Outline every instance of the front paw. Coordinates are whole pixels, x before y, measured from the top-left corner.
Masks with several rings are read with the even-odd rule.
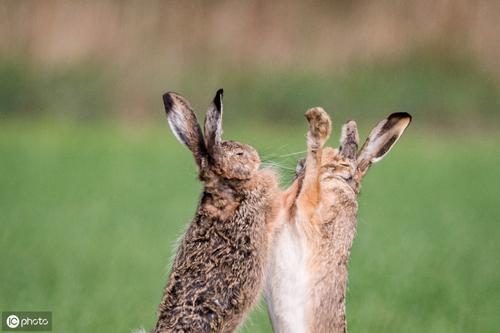
[[[315,107],[308,110],[305,114],[306,119],[309,123],[309,129],[308,136],[312,139],[312,143],[316,145],[321,146],[326,142],[330,134],[331,130],[331,121],[329,116],[323,108],[319,107]]]

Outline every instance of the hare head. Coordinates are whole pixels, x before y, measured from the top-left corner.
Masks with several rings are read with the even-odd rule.
[[[350,121],[343,125],[340,140],[340,147],[337,149],[327,147],[323,149],[321,164],[323,170],[327,175],[324,177],[330,177],[341,182],[347,183],[356,193],[359,189],[361,181],[371,165],[383,159],[396,143],[405,130],[410,123],[412,118],[408,113],[393,113],[387,118],[379,122],[372,130],[361,149],[358,152],[359,137],[356,122]],[[300,160],[296,170],[302,171],[301,162]]]
[[[204,128],[204,136],[189,102],[179,94],[172,92],[164,93],[163,98],[168,120],[171,129],[178,140],[190,149],[200,170],[200,178],[204,179],[213,176],[231,180],[246,180],[251,178],[259,168],[260,162],[259,156],[255,149],[248,145],[233,141],[223,141],[222,136],[223,90],[219,88],[213,101],[206,112]]]

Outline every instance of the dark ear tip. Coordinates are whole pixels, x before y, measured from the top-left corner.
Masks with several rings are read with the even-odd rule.
[[[222,88],[218,90],[217,89],[216,95],[213,102],[219,111],[221,110],[222,106],[222,102],[223,94],[224,92]]]
[[[163,94],[163,100],[166,112],[168,113],[172,108],[174,103],[172,95],[174,93],[170,92],[166,92],[168,93]]]
[[[388,118],[388,120],[395,119],[409,119],[409,123],[410,122],[412,121],[412,117],[409,113],[403,112],[399,112],[395,113],[392,113]]]

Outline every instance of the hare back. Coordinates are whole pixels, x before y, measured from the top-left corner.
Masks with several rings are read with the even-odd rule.
[[[308,263],[311,276],[310,302],[307,315],[310,332],[345,332],[345,301],[348,272],[348,262],[356,228],[357,202],[353,191],[339,183],[332,187],[326,186],[328,184],[322,183],[322,202],[317,211],[316,220],[320,222],[311,229],[315,231],[310,234],[307,241],[310,246],[311,254]]]
[[[268,221],[273,210],[274,187],[256,186],[242,190],[238,193],[240,200],[232,215],[224,220],[220,214],[209,215],[203,206],[203,202],[210,202],[205,197],[210,195],[205,192],[202,197],[198,212],[188,229],[179,247],[160,308],[156,332],[171,331],[198,332],[231,332],[235,330],[257,298],[263,278],[268,251]]]

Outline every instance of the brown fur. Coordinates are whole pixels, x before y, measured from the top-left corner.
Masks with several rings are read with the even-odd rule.
[[[308,253],[307,263],[308,279],[307,301],[304,305],[306,328],[309,333],[334,333],[347,331],[345,304],[349,260],[352,243],[356,232],[357,198],[361,180],[370,165],[383,157],[392,147],[408,125],[412,118],[407,114],[394,114],[377,125],[370,135],[362,150],[357,154],[358,136],[355,122],[351,121],[344,125],[342,133],[340,150],[323,147],[330,134],[331,128],[330,118],[322,108],[314,108],[307,111],[305,115],[309,123],[305,169],[300,172],[292,186],[281,195],[287,198],[296,193],[296,201],[286,200],[282,201],[282,209],[286,211],[291,228],[297,228],[300,242],[304,242]],[[294,320],[281,313],[272,313],[271,317],[281,322],[272,323],[277,332],[285,332]],[[279,297],[280,288],[274,286],[288,277],[276,277],[271,274],[287,274],[291,277],[292,272],[275,271],[271,270],[270,279],[276,279],[269,286],[274,289],[267,293],[271,297]],[[279,299],[272,299],[271,304],[279,304]],[[274,306],[279,311],[285,307]]]
[[[263,279],[268,252],[271,226],[276,211],[277,183],[275,174],[267,170],[258,171],[260,160],[254,149],[249,146],[234,142],[221,140],[222,92],[218,92],[207,116],[205,130],[211,137],[201,137],[198,123],[188,103],[178,94],[168,93],[166,106],[170,124],[177,137],[190,148],[200,169],[200,178],[204,183],[203,193],[196,213],[179,246],[159,310],[158,320],[153,333],[176,332],[233,332],[243,320],[258,296]]]

